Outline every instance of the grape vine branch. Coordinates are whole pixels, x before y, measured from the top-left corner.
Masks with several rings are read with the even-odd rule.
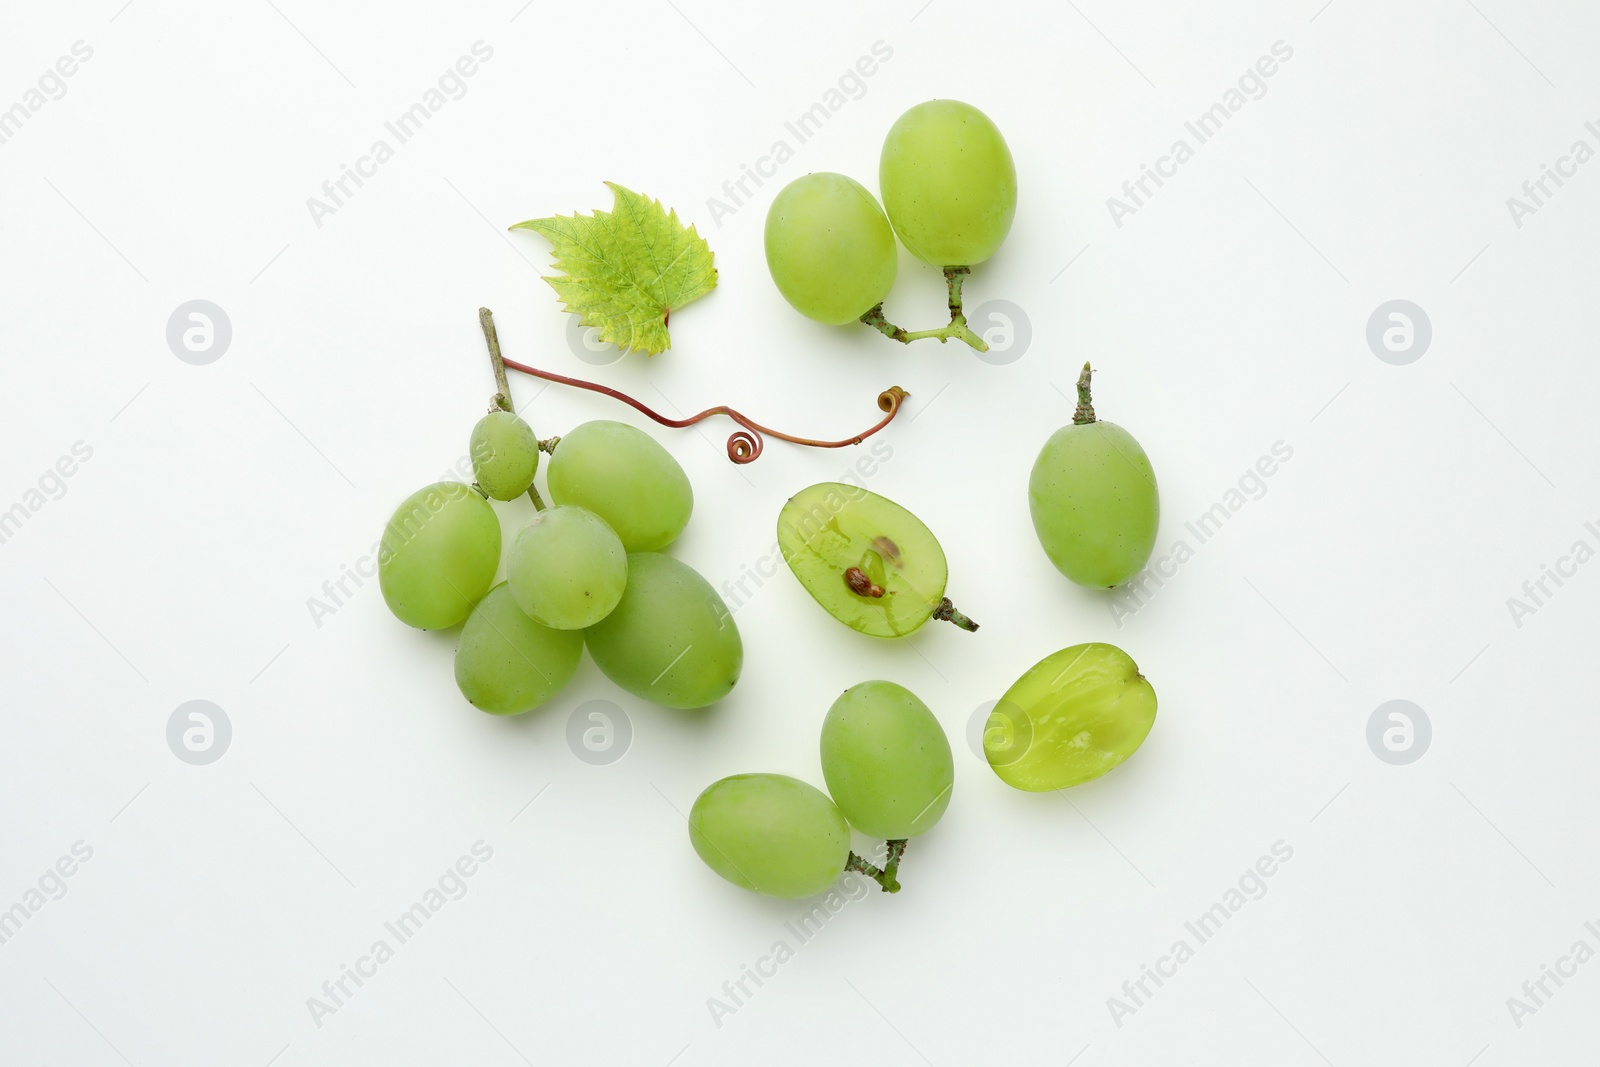
[[[675,419],[662,415],[629,395],[603,385],[546,371],[502,357],[491,310],[480,307],[479,316],[494,367],[499,390],[495,403],[510,411],[509,388],[505,372],[509,368],[544,380],[606,395],[629,405],[659,424],[674,428],[685,428],[717,415],[726,416],[741,427],[727,438],[727,455],[736,464],[750,463],[759,457],[764,447],[764,435],[799,445],[820,448],[840,448],[859,444],[886,427],[895,417],[908,393],[899,386],[892,386],[878,395],[876,403],[885,416],[870,428],[850,438],[828,441],[787,434],[758,423],[729,406],[719,405],[682,419]]]
[[[881,302],[861,316],[861,321],[892,339],[907,344],[919,339],[936,338],[941,344],[951,338],[959,339],[980,352],[989,350],[988,344],[968,327],[964,313],[962,291],[964,280],[971,270],[969,266],[950,266],[943,269],[947,285],[947,302],[951,318],[949,325],[938,329],[908,331],[887,321],[884,316]]]

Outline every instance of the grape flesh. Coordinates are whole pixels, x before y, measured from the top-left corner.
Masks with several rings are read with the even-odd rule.
[[[465,619],[490,586],[499,562],[501,542],[500,521],[489,504],[477,493],[461,483],[443,482],[427,486],[411,495],[396,510],[384,530],[379,549],[379,580],[384,599],[395,616],[407,625],[428,630],[450,628]]]
[[[844,175],[819,171],[791,181],[774,199],[766,219],[764,242],[769,271],[782,296],[804,316],[833,326],[853,322],[884,300],[895,280],[899,258],[892,230],[882,208],[867,189]]]
[[[646,433],[630,425],[606,420],[585,422],[559,439],[548,464],[547,479],[550,494],[556,504],[573,504],[589,509],[607,522],[629,552],[656,551],[672,543],[687,523],[693,507],[693,493],[686,474],[668,451]]]
[[[983,736],[985,756],[997,775],[1010,786],[1027,791],[1055,790],[1092,780],[1122,763],[1140,747],[1153,725],[1158,704],[1154,690],[1125,651],[1110,644],[1092,643],[1068,647],[1040,661],[1014,683],[991,712]]]
[[[828,791],[850,823],[863,834],[885,840],[906,839],[925,832],[940,820],[949,802],[953,785],[953,758],[947,737],[933,713],[912,692],[892,682],[877,680],[854,685],[836,700],[825,717],[821,735],[821,760]]]
[[[803,489],[786,503],[778,519],[777,538],[783,557],[802,585],[827,612],[856,631],[883,638],[904,636],[920,628],[942,602],[947,579],[947,561],[939,543],[929,529],[909,511],[890,500],[851,484],[825,482]]]
[[[491,497],[498,500],[511,500],[527,492],[533,482],[539,459],[538,442],[529,424],[510,411],[495,411],[487,414],[475,425],[470,437],[469,450],[475,478],[479,486]]]
[[[566,630],[580,630],[604,619],[620,601],[627,583],[627,555],[623,545],[605,521],[587,509],[571,505],[557,505],[538,512],[530,525],[519,532],[508,557],[508,581],[516,604],[532,619],[548,627]]]
[[[688,819],[692,848],[713,871],[735,885],[774,897],[801,899],[824,891],[843,873],[850,854],[850,833],[845,817],[829,797],[805,782],[780,774],[740,774],[714,782],[696,799]]]
[[[1153,469],[1145,452],[1133,436],[1117,424],[1098,421],[1064,426],[1050,437],[1036,459],[1029,480],[1029,505],[1037,537],[1054,566],[1075,583],[1090,587],[1114,587],[1138,573],[1149,560],[1155,545],[1160,517],[1159,496]]]
[[[489,591],[475,607],[462,630],[455,657],[455,676],[460,691],[473,706],[496,715],[520,714],[542,704],[564,687],[576,670],[584,647],[580,632],[548,628],[528,617],[517,605],[508,584],[503,582]]]
[[[627,585],[620,602],[605,619],[584,631],[584,639],[597,666],[612,681],[635,696],[666,707],[686,709],[706,706],[722,698],[734,687],[742,667],[743,652],[740,634],[723,600],[699,573],[678,559],[655,553],[629,554]]]
[[[936,266],[973,265],[991,257],[1007,236],[1015,213],[1017,192],[1016,173],[1010,150],[997,127],[981,110],[956,100],[931,100],[911,108],[896,121],[885,140],[880,159],[880,188],[890,222],[900,239],[916,258]]]

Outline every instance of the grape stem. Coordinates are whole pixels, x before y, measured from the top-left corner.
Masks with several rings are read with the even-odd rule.
[[[951,266],[943,268],[947,286],[947,301],[950,314],[950,324],[936,330],[908,331],[887,321],[880,303],[861,316],[861,321],[892,339],[908,344],[915,340],[937,338],[941,344],[951,338],[959,339],[980,352],[989,350],[988,344],[968,327],[964,313],[962,291],[964,280],[971,268],[967,266]]]
[[[949,597],[944,597],[931,615],[933,619],[950,622],[962,629],[971,632],[976,632],[980,625],[955,608]]]
[[[1092,404],[1091,395],[1091,377],[1092,373],[1090,363],[1086,362],[1078,379],[1077,384],[1078,403],[1073,416],[1073,424],[1078,425],[1084,425],[1093,423],[1097,421]]]
[[[886,841],[886,859],[884,867],[880,869],[853,851],[849,855],[845,870],[859,872],[878,882],[883,892],[896,893],[902,888],[897,879],[898,868],[908,842],[904,839]]]
[[[492,410],[501,410],[514,413],[509,384],[496,330],[491,313],[488,308],[480,308],[479,315],[480,325],[485,337],[498,390],[491,398]],[[536,510],[545,510],[545,505],[535,485],[530,483],[528,494]]]
[[[629,395],[603,385],[542,370],[501,356],[493,325],[492,314],[487,308],[480,308],[480,317],[501,384],[504,391],[504,369],[509,368],[544,380],[606,395],[629,405],[659,424],[674,428],[685,428],[717,415],[726,416],[742,427],[727,439],[727,455],[736,464],[750,463],[759,457],[764,448],[764,435],[803,446],[832,449],[857,445],[885,428],[895,417],[908,393],[899,386],[892,386],[878,395],[876,403],[885,416],[870,428],[850,438],[830,441],[791,435],[760,424],[727,405],[718,405],[682,419],[675,419],[662,415]],[[549,448],[553,449],[560,438],[550,440]]]

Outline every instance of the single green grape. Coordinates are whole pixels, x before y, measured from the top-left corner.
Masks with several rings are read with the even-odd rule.
[[[584,631],[584,639],[597,666],[612,681],[635,696],[671,708],[699,708],[724,698],[738,680],[744,655],[740,634],[725,604],[708,582],[688,564],[658,553],[632,553],[627,557],[628,573],[626,589],[614,610],[603,620]]]
[[[894,234],[882,209],[869,191],[851,178],[833,172],[810,173],[787,184],[773,200],[766,219],[764,242],[769,271],[782,296],[804,316],[831,325],[849,324],[883,301],[894,283],[899,259]]]
[[[508,557],[508,581],[516,603],[529,617],[546,626],[568,630],[584,629],[607,617],[620,600],[627,583],[627,555],[624,546],[604,520],[587,509],[571,505],[557,505],[538,512],[530,525],[519,532]]]
[[[886,840],[908,839],[932,828],[944,814],[953,789],[953,758],[947,737],[935,716],[912,692],[893,682],[874,680],[851,687],[836,700],[825,717],[821,734],[821,763],[828,791],[850,823],[865,835]]]
[[[488,713],[503,715],[520,714],[545,702],[565,686],[577,669],[583,648],[581,632],[553,629],[532,620],[518,607],[507,582],[502,582],[489,591],[472,611],[462,631],[455,655],[455,678],[460,691],[472,705]]]
[[[920,260],[940,267],[978,264],[992,256],[1007,237],[1015,213],[1017,192],[1016,173],[1010,150],[996,125],[979,109],[955,100],[931,100],[911,108],[894,123],[884,142],[880,159],[880,188],[888,217],[901,241]]]
[[[915,515],[894,502],[852,484],[825,482],[801,490],[784,505],[777,523],[777,537],[781,553],[798,580],[827,612],[853,629],[879,638],[901,637],[918,629],[937,612],[969,630],[977,627],[954,609],[945,610],[946,558],[937,539]]]
[[[379,580],[384,599],[395,616],[407,625],[428,630],[452,627],[463,620],[489,588],[499,563],[501,544],[500,523],[492,508],[480,495],[461,483],[442,482],[427,486],[411,495],[397,508],[384,530],[379,549]]]
[[[511,500],[527,492],[533,482],[539,459],[538,442],[529,424],[511,411],[494,411],[483,416],[474,427],[470,437],[469,450],[475,478],[479,486],[494,499]]]
[[[1156,693],[1124,650],[1106,643],[1088,643],[1065,648],[1034,665],[1009,688],[990,714],[982,737],[986,758],[997,775],[1010,786],[1027,791],[1057,790],[1097,778],[1126,760],[1140,747],[1153,725],[1157,709]]]
[[[549,493],[556,504],[574,504],[588,509],[603,518],[630,552],[661,550],[675,540],[689,520],[694,496],[686,474],[667,450],[646,433],[630,425],[606,420],[585,422],[560,438],[547,467]]]
[[[1073,423],[1056,431],[1043,446],[1034,464],[1029,481],[1029,504],[1037,537],[1053,564],[1073,582],[1090,587],[1114,587],[1138,573],[1150,558],[1155,545],[1160,518],[1159,496],[1155,476],[1147,455],[1132,435],[1118,425],[1096,419],[1090,398],[1090,367],[1086,363],[1078,384],[1079,404]]]
[[[801,899],[824,891],[843,873],[850,854],[850,831],[844,815],[828,796],[811,785],[783,774],[738,774],[713,783],[696,799],[689,817],[689,835],[694,850],[711,870],[735,885],[775,897]]]

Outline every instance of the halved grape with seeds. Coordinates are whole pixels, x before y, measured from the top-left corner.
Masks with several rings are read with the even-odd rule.
[[[916,631],[931,617],[950,621],[970,631],[978,625],[956,610],[945,595],[948,562],[937,539],[915,515],[894,502],[857,486],[826,481],[800,491],[786,503],[779,516],[777,532],[781,554],[799,581],[825,610],[852,629],[880,638],[900,637]]]

